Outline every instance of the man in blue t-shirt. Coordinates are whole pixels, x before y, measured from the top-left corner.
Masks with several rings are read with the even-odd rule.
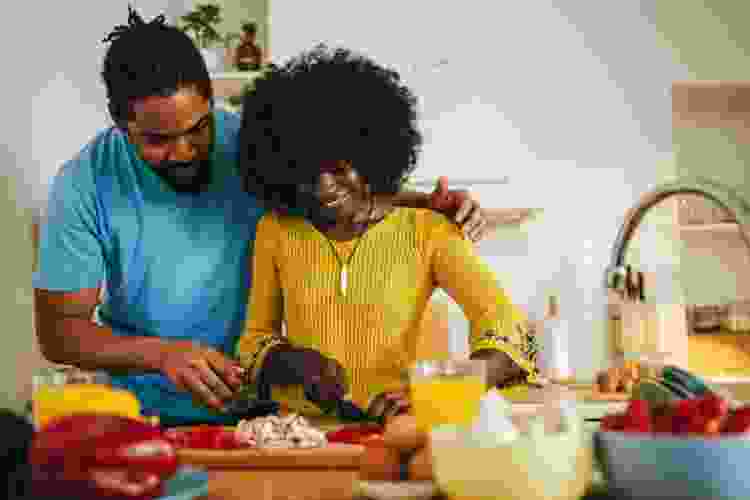
[[[248,264],[256,223],[264,211],[243,188],[238,171],[239,116],[214,109],[211,81],[204,62],[192,40],[179,30],[165,24],[163,15],[146,24],[131,8],[127,25],[118,27],[104,41],[112,42],[105,56],[102,75],[107,91],[109,111],[116,125],[100,133],[58,171],[52,185],[47,215],[41,229],[38,270],[34,276],[38,339],[45,357],[54,362],[107,371],[113,375],[113,383],[136,393],[145,411],[159,416],[166,425],[201,422],[225,422],[227,417],[217,411],[241,384],[241,368],[229,357],[244,323],[250,277]],[[443,184],[431,195],[403,192],[386,203],[437,208],[437,200],[452,200],[439,206],[452,214],[474,240],[481,236],[485,222],[477,206],[465,192],[448,192]],[[362,207],[361,218],[377,219],[384,207]]]

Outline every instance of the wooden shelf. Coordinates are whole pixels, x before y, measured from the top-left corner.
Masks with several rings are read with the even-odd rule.
[[[690,233],[699,232],[740,232],[739,223],[727,222],[725,223],[699,224],[692,225],[688,224],[679,226],[680,232]]]

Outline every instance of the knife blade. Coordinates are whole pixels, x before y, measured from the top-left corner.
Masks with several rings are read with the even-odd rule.
[[[255,418],[274,414],[278,414],[281,407],[280,403],[276,401],[250,398],[237,398],[227,401],[224,406],[225,412],[236,418],[249,420]]]

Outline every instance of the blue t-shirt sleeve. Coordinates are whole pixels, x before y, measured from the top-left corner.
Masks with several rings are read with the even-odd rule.
[[[105,278],[104,253],[103,240],[97,223],[95,195],[96,191],[94,183],[87,165],[77,160],[73,160],[64,166],[52,181],[47,213],[40,227],[38,266],[33,278],[34,288],[56,291],[73,291],[98,287]]]

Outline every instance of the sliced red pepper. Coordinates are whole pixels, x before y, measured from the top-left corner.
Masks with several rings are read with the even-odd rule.
[[[190,446],[190,435],[188,431],[177,429],[171,428],[164,431],[164,437],[177,448],[186,448]]]
[[[220,450],[231,450],[236,449],[241,447],[240,443],[236,439],[233,431],[224,429],[214,435],[214,439],[212,448]]]
[[[333,443],[356,444],[362,444],[366,441],[378,435],[382,435],[384,429],[380,426],[371,424],[364,424],[366,425],[354,426],[349,426],[327,433],[326,437],[328,441]]]

